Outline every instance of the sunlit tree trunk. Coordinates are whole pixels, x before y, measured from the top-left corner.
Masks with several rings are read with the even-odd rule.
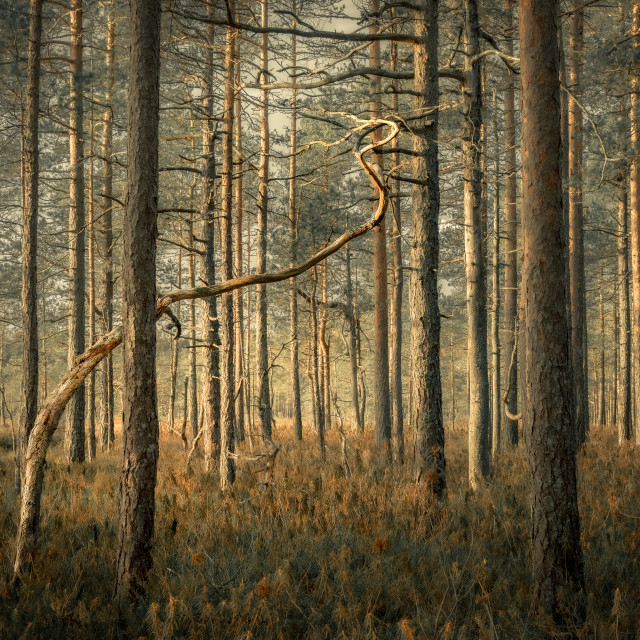
[[[493,308],[491,330],[492,352],[492,369],[493,373],[492,382],[492,453],[494,458],[502,447],[502,418],[503,412],[501,394],[501,362],[500,339],[500,304],[501,300],[500,285],[500,173],[499,125],[496,94],[494,89],[493,97],[495,153],[495,178],[496,182],[494,200],[493,253],[492,288],[493,300]]]
[[[467,290],[468,346],[470,399],[469,418],[469,480],[471,488],[476,489],[489,474],[489,405],[487,339],[486,288],[486,268],[484,260],[481,201],[482,179],[480,164],[480,145],[482,98],[480,91],[480,71],[478,62],[473,60],[479,51],[479,30],[477,0],[465,0],[465,39],[466,43],[464,104],[463,111],[465,119],[463,139],[465,245],[465,255]]]

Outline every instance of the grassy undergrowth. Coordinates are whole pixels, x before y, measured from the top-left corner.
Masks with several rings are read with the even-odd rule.
[[[62,461],[62,446],[55,443],[48,464],[40,539],[30,575],[16,597],[7,588],[13,560],[18,501],[14,485],[10,435],[2,434],[0,459],[0,638],[370,638],[538,638],[547,632],[533,614],[530,598],[529,517],[526,463],[522,449],[498,457],[489,487],[475,495],[468,492],[464,435],[462,429],[447,435],[448,499],[441,504],[431,502],[422,486],[412,484],[408,468],[378,469],[366,456],[369,442],[351,437],[349,444],[353,477],[345,478],[339,465],[340,453],[336,433],[330,433],[328,463],[319,465],[312,442],[296,446],[286,425],[276,432],[284,447],[277,460],[274,486],[265,491],[255,474],[241,468],[235,490],[222,496],[215,477],[204,477],[196,460],[193,473],[185,470],[185,453],[173,437],[163,435],[158,479],[154,566],[147,593],[134,608],[119,608],[112,597],[117,540],[118,470],[122,451],[100,454],[97,463],[70,471]],[[578,635],[587,638],[636,638],[640,617],[640,484],[638,451],[617,448],[611,428],[595,434],[580,456],[580,499],[588,594],[588,624]]]

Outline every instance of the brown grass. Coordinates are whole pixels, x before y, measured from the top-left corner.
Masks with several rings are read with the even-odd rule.
[[[487,489],[475,495],[468,492],[464,436],[461,430],[448,434],[448,500],[436,505],[410,481],[409,470],[378,468],[366,455],[369,442],[350,437],[349,444],[353,477],[346,479],[339,465],[339,440],[336,432],[330,433],[328,463],[322,466],[316,460],[312,439],[297,447],[285,425],[276,432],[284,447],[278,458],[274,486],[265,490],[250,469],[241,470],[235,489],[221,496],[216,478],[200,474],[201,461],[195,460],[194,472],[185,472],[185,454],[176,438],[163,435],[158,480],[154,567],[147,594],[135,607],[120,610],[112,598],[117,537],[116,520],[120,450],[99,456],[98,463],[70,471],[61,462],[61,446],[54,445],[48,469],[39,547],[33,553],[33,570],[16,598],[6,588],[11,574],[18,503],[7,436],[2,441],[0,499],[0,638],[381,638],[542,638],[546,631],[534,617],[530,601],[529,513],[525,459],[521,450],[501,456],[494,465],[494,476]],[[617,448],[611,430],[595,433],[580,458],[580,496],[588,591],[588,626],[578,634],[586,638],[635,638],[640,618],[640,493],[637,451]]]

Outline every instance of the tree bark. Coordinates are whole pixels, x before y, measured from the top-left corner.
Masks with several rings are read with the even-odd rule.
[[[600,322],[601,344],[599,370],[600,375],[599,384],[598,413],[598,424],[604,426],[606,422],[606,405],[605,382],[605,317],[603,291],[604,285],[604,280],[603,267],[601,264],[600,277]]]
[[[584,617],[584,575],[577,496],[574,396],[571,375],[570,328],[567,321],[565,294],[565,259],[562,216],[561,147],[558,53],[556,22],[559,7],[556,0],[520,0],[520,38],[522,90],[523,221],[523,275],[526,405],[523,412],[530,471],[534,589],[535,598],[543,611],[561,625],[581,624]]]
[[[215,197],[215,160],[214,143],[215,139],[214,108],[214,93],[215,85],[213,59],[214,35],[214,26],[208,23],[204,74],[205,96],[204,103],[205,119],[203,125],[203,153],[204,161],[202,187],[202,218],[200,235],[204,243],[204,250],[201,256],[201,279],[205,285],[215,284],[214,231],[216,206]],[[216,456],[220,450],[220,353],[219,326],[216,297],[203,299],[201,308],[202,320],[202,335],[205,346],[202,359],[203,369],[202,381],[203,389],[202,401],[203,409],[203,433],[205,457],[205,470],[209,473],[213,471],[217,463]],[[214,16],[214,0],[207,0],[207,12],[210,18]]]
[[[626,179],[622,170],[618,177],[618,236],[617,241],[618,263],[618,302],[620,323],[619,338],[619,352],[620,356],[618,389],[616,419],[619,445],[631,439],[632,432],[631,377],[631,330],[629,276],[628,237],[628,220]]]
[[[40,93],[40,56],[42,25],[42,0],[31,0],[27,69],[26,108],[26,118],[23,149],[24,193],[21,245],[22,267],[21,309],[22,323],[22,376],[19,433],[21,466],[24,480],[26,465],[24,461],[30,434],[36,421],[38,402],[38,332],[37,309],[37,250],[39,167],[39,115]]]
[[[345,254],[346,282],[346,293],[345,291],[346,304],[349,310],[349,351],[351,372],[352,392],[353,427],[357,429],[359,433],[364,433],[364,420],[360,410],[359,382],[358,350],[357,345],[358,341],[357,332],[351,270],[351,254],[350,247],[347,247]]]
[[[105,88],[105,110],[103,116],[103,131],[102,154],[103,159],[102,180],[102,205],[101,228],[103,266],[102,279],[102,309],[104,333],[109,333],[113,327],[113,233],[112,226],[113,198],[112,144],[113,132],[113,109],[112,102],[114,82],[115,22],[112,2],[107,6],[107,38]],[[112,357],[110,353],[102,365],[102,417],[100,431],[101,447],[104,452],[114,441],[114,394]]]
[[[220,239],[221,251],[221,271],[222,281],[233,279],[232,234],[233,158],[233,142],[235,59],[235,45],[238,31],[229,26],[226,31],[225,58],[225,86],[223,112],[222,158],[222,193]],[[235,416],[234,339],[233,297],[229,292],[222,296],[221,307],[220,389],[221,399],[220,424],[221,433],[220,444],[220,483],[223,490],[229,489],[235,481],[235,464],[232,455],[235,449]],[[235,15],[235,2],[231,0],[227,6],[231,16]]]
[[[73,0],[70,13],[71,35],[70,68],[70,123],[69,134],[70,156],[70,189],[69,234],[69,310],[68,333],[68,364],[70,368],[76,356],[85,350],[85,207],[84,184],[83,71],[82,55],[83,51],[82,0]],[[67,411],[67,425],[65,437],[65,449],[68,462],[83,462],[85,458],[85,391],[83,383],[75,393],[69,404]]]
[[[391,370],[390,374],[391,408],[393,423],[393,435],[398,460],[400,464],[404,464],[404,427],[403,404],[402,365],[402,306],[404,282],[403,277],[402,248],[402,216],[399,184],[398,180],[392,180],[392,214],[389,237],[392,255],[392,281],[390,303],[390,333],[391,337],[390,352],[390,358]],[[397,79],[392,81],[392,113],[399,113],[398,95],[399,83]],[[392,71],[397,71],[397,43],[393,42],[390,46],[390,63]],[[396,151],[392,156],[393,167],[397,167],[400,163],[399,155]],[[396,149],[398,145],[398,139],[394,138],[392,142],[392,148]]]
[[[633,288],[633,315],[631,321],[632,334],[634,338],[633,347],[633,364],[634,378],[633,382],[635,405],[635,430],[636,444],[640,443],[640,129],[640,3],[635,3],[633,13],[633,57],[631,77],[631,109],[630,113],[631,127],[631,141],[632,147],[630,173],[630,219],[631,269]]]
[[[94,154],[93,141],[94,137],[93,114],[93,101],[92,99],[90,130],[90,139],[89,178],[88,190],[89,200],[89,228],[88,249],[89,293],[88,299],[89,305],[89,344],[94,344],[96,337],[96,319],[95,315],[96,305],[95,260],[95,246],[96,242],[95,233],[94,183]],[[94,461],[96,456],[96,373],[94,369],[90,374],[87,387],[87,405],[88,457],[90,461]]]
[[[495,88],[493,95],[495,154],[495,177],[493,247],[493,262],[492,281],[493,307],[491,331],[492,347],[492,369],[493,373],[492,380],[492,454],[495,459],[502,446],[502,418],[503,414],[501,396],[501,363],[500,340],[500,303],[501,299],[500,286],[500,152],[498,139],[499,123],[496,94]]]
[[[569,130],[569,225],[570,247],[571,309],[572,335],[572,361],[576,399],[576,436],[580,445],[584,442],[589,428],[589,415],[586,334],[587,329],[585,321],[586,311],[585,288],[583,212],[582,193],[582,110],[575,100],[571,100],[569,106],[568,126]],[[570,26],[569,85],[575,97],[580,97],[580,70],[583,47],[583,7],[574,0]]]
[[[479,28],[477,4],[476,0],[465,0],[465,34],[466,47],[465,70],[465,89],[463,112],[465,118],[463,138],[465,246],[467,294],[469,380],[470,394],[469,427],[469,481],[471,489],[477,489],[489,473],[489,405],[487,339],[486,288],[486,269],[484,259],[481,204],[482,176],[480,165],[480,143],[482,100],[480,89],[480,69],[474,58],[479,53]]]
[[[189,385],[188,412],[188,436],[191,442],[198,436],[198,390],[197,373],[196,308],[195,301],[191,300],[188,305],[189,315],[189,335],[188,366],[190,380]],[[194,213],[190,212],[187,222],[187,239],[186,244],[188,248],[188,280],[190,288],[194,288],[196,284],[196,258],[194,242]],[[190,200],[192,200],[197,182],[197,175],[194,175],[194,180],[191,187]]]
[[[515,100],[515,77],[509,77],[505,93],[505,233],[505,325],[506,329],[505,344],[505,352],[510,359],[514,348],[518,311],[518,269],[517,240],[517,209],[516,205],[517,189]],[[505,382],[509,391],[506,400],[504,424],[505,430],[505,443],[512,447],[518,445],[518,421],[510,419],[507,414],[518,415],[518,366],[509,367]],[[507,28],[510,33],[513,26],[513,0],[507,0]],[[513,56],[513,40],[507,37],[505,44],[505,53]],[[517,352],[513,362],[518,363]]]
[[[375,445],[379,453],[383,454],[389,464],[392,460],[391,431],[391,416],[389,378],[388,312],[386,234],[384,219],[381,224],[374,229],[373,236],[374,318],[374,377],[375,399],[374,435]],[[372,119],[380,118],[380,104],[382,89],[380,76],[372,76],[370,80],[369,95],[369,114]],[[369,47],[369,66],[376,68],[380,68],[380,41],[373,41]],[[380,0],[369,0],[369,11],[372,16],[377,16],[380,8]],[[383,166],[383,157],[375,153],[373,160],[381,173]],[[379,141],[382,134],[379,129],[370,135],[373,142]],[[375,20],[369,26],[370,33],[377,33],[378,27]]]
[[[258,389],[258,406],[262,436],[270,440],[272,433],[272,414],[269,387],[269,375],[267,321],[267,289],[261,284],[256,289],[256,370]],[[268,194],[270,141],[269,126],[269,90],[264,88],[261,90],[260,107],[260,143],[261,147],[259,169],[258,205],[256,274],[266,273],[266,249],[268,214]],[[260,48],[261,85],[268,84],[268,34],[263,32]],[[263,28],[268,27],[268,0],[261,0],[261,23]]]
[[[416,92],[415,111],[423,116],[412,125],[412,140],[414,153],[412,172],[415,182],[412,188],[412,228],[410,298],[411,350],[411,429],[414,436],[415,450],[416,479],[425,479],[436,497],[443,497],[446,488],[444,434],[440,364],[440,315],[437,276],[439,265],[439,208],[440,202],[438,148],[438,112],[434,107],[438,105],[439,94],[437,52],[438,48],[438,0],[421,0],[419,8],[415,10],[415,30],[414,59],[415,69],[414,88]]]
[[[302,441],[303,436],[299,368],[298,310],[297,295],[297,284],[295,278],[290,280],[289,287],[290,315],[290,344],[292,401],[293,405],[293,430],[297,440]],[[288,215],[289,219],[290,267],[296,263],[298,248],[298,223],[296,178],[297,166],[297,91],[294,85],[291,90],[290,151]],[[291,67],[294,74],[297,70],[297,42],[294,34],[291,44]],[[296,14],[296,0],[293,0],[292,12]],[[295,17],[292,22],[294,27],[296,23]]]
[[[154,0],[131,0],[131,37],[129,83],[129,131],[126,208],[123,236],[123,436],[124,457],[120,488],[118,553],[116,571],[116,596],[131,597],[144,590],[147,574],[152,564],[151,547],[154,529],[155,493],[159,433],[157,410],[155,361],[156,335],[156,244],[157,230],[160,33],[161,6]]]

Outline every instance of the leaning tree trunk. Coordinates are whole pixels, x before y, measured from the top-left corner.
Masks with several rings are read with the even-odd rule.
[[[576,401],[576,436],[580,445],[585,441],[589,426],[588,385],[585,313],[586,315],[582,185],[582,110],[576,100],[570,100],[568,124],[569,130],[569,220],[570,254],[572,345],[572,360]],[[581,59],[583,47],[583,8],[575,0],[570,23],[569,84],[574,96],[579,96]]]
[[[102,306],[103,326],[104,333],[109,333],[113,327],[113,231],[112,227],[113,195],[112,147],[113,129],[113,112],[112,99],[114,83],[115,19],[113,15],[113,7],[111,2],[107,9],[107,37],[105,91],[105,107],[103,118],[102,156],[103,160],[102,177],[101,252],[103,261],[101,302]],[[103,364],[102,371],[102,404],[100,434],[101,450],[106,450],[114,441],[114,393],[112,356],[108,355]]]
[[[24,461],[30,434],[36,419],[38,403],[38,334],[37,311],[37,238],[38,216],[39,162],[39,114],[40,92],[40,51],[42,27],[42,0],[31,0],[27,69],[26,108],[26,118],[24,138],[24,153],[22,161],[24,176],[24,197],[22,215],[22,230],[21,245],[22,267],[21,307],[22,327],[22,379],[20,409],[19,436],[21,467],[24,479],[25,466]]]
[[[269,152],[270,141],[269,126],[269,91],[265,87],[268,82],[268,34],[263,32],[260,49],[261,81],[260,124],[260,138],[261,148],[259,168],[257,240],[256,274],[266,273],[266,251],[268,208]],[[269,387],[269,373],[267,323],[267,289],[260,284],[256,289],[256,370],[258,390],[258,405],[262,436],[270,440],[272,433],[272,414]],[[262,0],[262,28],[268,27],[268,0]]]
[[[618,177],[618,230],[617,234],[618,270],[618,302],[620,323],[619,336],[619,382],[617,386],[616,417],[618,436],[618,441],[620,445],[631,439],[632,432],[631,377],[631,331],[629,277],[628,238],[628,221],[626,179],[622,170]]]
[[[508,414],[514,415],[518,413],[518,363],[517,353],[514,354],[514,367],[509,365],[516,341],[516,332],[518,312],[518,271],[517,240],[517,211],[516,207],[517,187],[515,100],[515,83],[520,81],[514,77],[509,77],[505,93],[505,251],[505,322],[506,332],[505,347],[507,374],[505,382],[508,391],[505,404],[505,443],[511,446],[518,445],[518,421],[509,418]],[[510,32],[513,24],[513,0],[507,0],[507,28]],[[505,48],[507,55],[513,56],[513,43],[510,37],[506,39]]]
[[[233,149],[234,91],[235,69],[235,46],[237,31],[228,25],[226,32],[225,59],[225,87],[223,112],[222,159],[222,193],[220,234],[221,254],[221,280],[231,280],[233,276],[232,245]],[[230,488],[235,480],[235,464],[232,456],[235,448],[235,415],[234,346],[233,299],[232,294],[228,293],[221,298],[221,346],[220,387],[221,401],[220,424],[221,433],[220,444],[220,483],[223,490]],[[235,16],[235,3],[231,0],[227,6],[231,16]]]
[[[389,383],[388,310],[386,236],[384,219],[373,233],[374,320],[374,371],[375,393],[374,434],[376,447],[380,453],[384,452],[387,463],[392,461],[390,392]],[[380,117],[381,107],[380,103],[382,91],[380,76],[371,76],[369,91],[369,115],[373,120]],[[373,41],[369,47],[369,63],[372,68],[380,68],[380,41]],[[369,8],[371,16],[378,16],[380,5],[379,0],[369,0]],[[381,171],[383,165],[382,155],[374,154],[374,161]],[[369,28],[371,33],[376,33],[379,29],[375,18]],[[377,129],[371,136],[373,142],[380,140],[381,132]]]
[[[412,226],[410,296],[411,344],[411,427],[415,440],[416,477],[425,479],[436,496],[442,497],[446,488],[444,447],[445,441],[442,413],[442,396],[440,366],[440,317],[437,276],[439,265],[439,206],[440,202],[438,150],[438,113],[431,108],[438,103],[438,0],[421,0],[420,8],[415,10],[415,30],[414,59],[415,67],[414,88],[416,92],[415,110],[423,116],[412,125],[413,161]]]
[[[558,54],[556,23],[559,8],[557,0],[520,0],[520,29],[522,97],[523,220],[523,275],[526,405],[523,412],[530,471],[534,591],[539,606],[558,623],[574,629],[573,624],[582,622],[584,614],[584,574],[577,495],[574,397],[571,375],[570,329],[567,319],[565,293],[565,263],[560,159],[561,139],[559,104]]]
[[[82,55],[83,49],[82,0],[73,0],[70,13],[71,33],[70,74],[71,78],[69,143],[70,147],[70,200],[69,223],[69,307],[68,334],[68,364],[70,368],[76,356],[85,350],[85,232],[83,103],[83,72]],[[83,462],[85,458],[85,394],[84,384],[78,388],[67,409],[67,425],[65,437],[65,452],[69,462]]]
[[[207,24],[207,45],[205,55],[204,81],[205,91],[204,103],[205,119],[203,125],[203,153],[204,161],[202,187],[202,207],[201,238],[204,242],[204,249],[201,255],[201,278],[207,286],[215,283],[214,232],[216,207],[215,196],[215,162],[214,143],[215,135],[214,112],[214,91],[215,85],[213,59],[214,29],[213,24]],[[209,473],[213,471],[217,462],[215,455],[219,453],[220,437],[220,375],[219,326],[216,297],[203,299],[201,308],[202,318],[202,334],[204,345],[202,362],[203,366],[202,385],[203,432],[205,457],[205,470]],[[207,13],[212,19],[214,12],[214,1],[207,0]]]
[[[290,316],[290,325],[291,388],[293,408],[293,430],[297,440],[301,441],[303,436],[299,370],[298,308],[297,299],[297,285],[296,280],[292,279],[289,284]],[[290,154],[288,211],[289,221],[290,260],[290,266],[294,265],[297,259],[298,241],[298,230],[296,177],[297,167],[297,94],[294,82],[291,92]],[[292,35],[291,48],[291,70],[296,73],[297,57],[296,35]],[[296,14],[296,0],[293,0],[292,13]],[[296,22],[294,17],[293,26],[295,27]]]
[[[131,0],[131,37],[129,83],[129,131],[126,212],[124,220],[122,281],[123,285],[123,434],[124,459],[120,487],[118,550],[116,572],[116,594],[121,597],[131,597],[144,590],[147,573],[152,565],[151,548],[154,528],[155,496],[159,430],[157,411],[155,358],[156,340],[156,246],[157,228],[160,31],[161,7],[155,0]]]
[[[469,417],[469,482],[472,489],[477,489],[489,473],[489,403],[487,341],[486,285],[486,272],[483,247],[481,202],[482,176],[480,165],[480,145],[482,98],[480,90],[480,71],[478,61],[474,59],[479,51],[479,30],[477,0],[465,0],[465,30],[466,34],[465,83],[463,112],[465,117],[463,141],[465,248],[467,295],[469,383],[470,398]]]

